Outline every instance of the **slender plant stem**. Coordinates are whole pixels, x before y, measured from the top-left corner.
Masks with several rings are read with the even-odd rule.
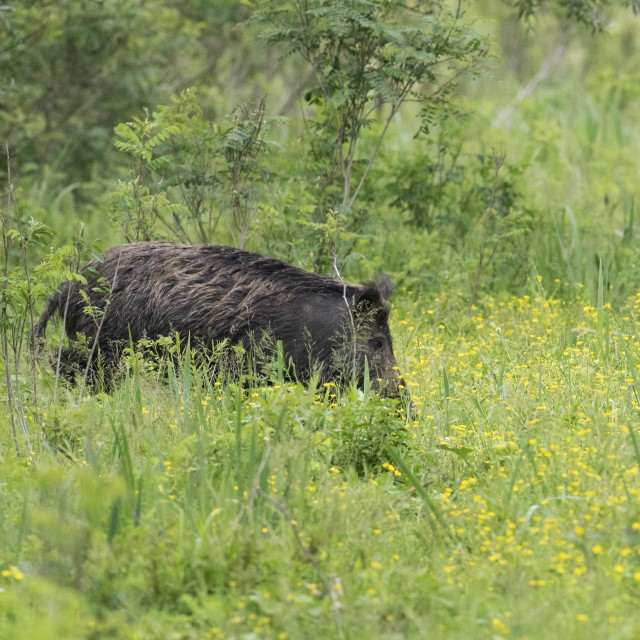
[[[7,399],[12,433],[17,456],[21,456],[21,452],[16,425],[17,420],[26,443],[28,457],[32,459],[32,447],[29,433],[25,418],[17,399],[11,372],[10,359],[9,327],[8,308],[9,264],[11,217],[11,205],[12,201],[10,159],[8,143],[5,143],[5,147],[7,159],[7,175],[9,187],[7,195],[7,209],[6,216],[0,211],[4,252],[2,296],[4,304],[1,305],[0,316],[0,322],[2,341],[2,351],[5,368],[5,375],[7,387]],[[14,334],[11,343],[11,347],[16,368],[16,384],[20,384],[17,370],[18,358],[16,347],[16,338]]]
[[[89,355],[85,369],[79,396],[82,399],[87,382],[92,361],[98,344],[99,336],[107,316],[112,296],[117,286],[117,278],[120,265],[122,251],[122,247],[121,245],[119,252],[113,279],[111,284],[109,297],[106,301],[101,320],[96,332]]]

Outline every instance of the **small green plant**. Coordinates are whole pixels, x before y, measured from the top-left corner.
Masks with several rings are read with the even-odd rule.
[[[256,195],[268,180],[264,157],[272,143],[265,138],[268,128],[274,120],[267,117],[264,97],[255,104],[250,102],[234,109],[222,126],[208,119],[196,101],[196,91],[190,88],[173,97],[170,105],[160,106],[153,113],[145,112],[144,118],[135,117],[129,122],[119,124],[115,130],[119,138],[115,143],[116,147],[130,158],[131,178],[123,182],[112,196],[111,215],[123,231],[127,241],[167,238],[187,243],[214,241],[220,221],[224,219],[237,246],[243,247],[257,206]]]
[[[51,252],[33,266],[32,253],[45,247],[53,235],[51,229],[35,219],[26,217],[13,189],[9,151],[7,145],[8,181],[7,207],[3,210],[0,205],[0,215],[3,257],[2,272],[0,276],[0,339],[6,389],[7,406],[15,448],[19,455],[26,448],[26,456],[31,456],[32,444],[26,416],[32,414],[37,424],[40,420],[39,391],[39,366],[37,362],[38,345],[34,335],[36,316],[36,305],[49,291],[52,284],[73,262],[76,252],[74,247],[65,246]],[[23,354],[28,351],[28,356],[31,384],[24,384]]]
[[[395,401],[384,400],[374,395],[364,396],[355,387],[345,396],[350,400],[341,402],[336,406],[334,419],[326,429],[327,434],[331,440],[331,463],[342,469],[352,468],[361,476],[371,473],[377,474],[385,461],[389,459],[389,446],[403,450],[407,443],[408,433],[406,426],[397,414]]]
[[[451,91],[462,74],[473,72],[487,51],[487,42],[465,24],[460,6],[454,9],[439,1],[409,7],[400,0],[304,1],[280,2],[261,0],[252,19],[264,25],[263,37],[268,44],[279,47],[284,57],[295,53],[302,57],[313,71],[313,83],[303,97],[314,113],[306,121],[310,161],[309,170],[317,184],[317,203],[319,214],[330,207],[350,214],[362,189],[391,123],[405,102],[418,102],[421,106],[421,128],[427,129],[447,103]],[[372,148],[363,149],[363,135],[381,117],[383,124],[380,131],[376,133]]]

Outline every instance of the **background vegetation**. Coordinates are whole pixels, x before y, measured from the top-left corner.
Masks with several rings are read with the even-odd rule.
[[[0,207],[3,244],[0,301],[3,412],[0,418],[0,636],[20,638],[254,638],[359,637],[634,638],[639,633],[640,560],[638,406],[640,249],[636,240],[640,127],[640,25],[638,1],[563,0],[496,2],[481,1],[311,0],[304,2],[200,0],[11,0],[0,7]],[[277,361],[237,383],[204,375],[187,350],[174,370],[176,341],[130,346],[117,387],[106,390],[61,384],[47,357],[34,357],[26,337],[47,296],[95,253],[121,242],[154,239],[232,244],[358,282],[384,271],[396,281],[392,326],[398,359],[413,401],[413,410],[363,390],[290,384]],[[49,351],[60,346],[60,324],[49,332]]]

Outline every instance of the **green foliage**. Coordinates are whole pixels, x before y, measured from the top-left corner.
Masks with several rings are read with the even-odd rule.
[[[453,2],[236,2],[201,0],[7,2],[0,9],[0,140],[8,142],[13,172],[0,186],[4,267],[0,276],[0,638],[368,638],[441,637],[542,638],[638,638],[639,538],[638,342],[640,247],[637,242],[640,30],[631,12],[605,0],[466,2],[464,16]],[[238,244],[355,282],[390,272],[397,284],[390,315],[393,338],[412,408],[356,388],[293,384],[278,345],[255,358],[223,342],[208,359],[177,335],[124,346],[115,381],[60,382],[55,354],[66,346],[58,321],[51,322],[44,354],[34,352],[26,338],[47,296],[60,282],[76,278],[92,247],[150,238]],[[495,37],[493,60],[487,60],[488,42],[469,29]],[[595,37],[572,22],[586,23],[605,32]],[[287,114],[287,128],[267,127]]]
[[[298,53],[314,71],[314,84],[305,92],[305,100],[315,111],[306,123],[311,162],[309,169],[317,177],[316,196],[319,213],[329,208],[338,208],[346,213],[352,209],[390,124],[404,103],[409,100],[423,104],[423,126],[432,119],[434,107],[444,108],[449,94],[461,73],[473,71],[486,52],[486,42],[464,24],[460,10],[453,11],[441,2],[406,7],[401,1],[354,1],[274,2],[267,0],[258,3],[253,19],[266,25],[262,36],[268,44],[281,47],[282,56]],[[359,154],[362,135],[386,108],[385,123],[372,150]]]
[[[298,224],[303,228],[309,229],[312,233],[316,256],[314,267],[319,270],[330,268],[334,276],[340,276],[340,265],[348,266],[350,262],[360,257],[352,251],[355,243],[359,236],[358,232],[348,231],[348,219],[346,215],[337,211],[331,210],[326,214],[325,222],[315,222],[302,219],[298,219]]]
[[[160,107],[151,115],[147,112],[144,119],[137,118],[116,127],[116,147],[131,159],[131,180],[120,183],[119,189],[112,196],[112,217],[121,226],[127,241],[169,238],[184,242],[212,242],[219,223],[225,211],[230,213],[228,224],[237,246],[244,246],[257,204],[255,200],[260,185],[269,181],[263,158],[272,143],[264,137],[272,121],[266,117],[264,98],[255,106],[248,104],[237,108],[228,116],[225,125],[220,126],[206,119],[195,100],[196,90],[190,89],[172,97],[172,104]]]
[[[390,403],[375,396],[361,398],[356,391],[348,404],[333,411],[331,426],[327,429],[331,439],[331,462],[340,469],[353,468],[361,477],[379,470],[382,464],[389,459],[389,447],[400,447],[403,451],[408,437],[406,426],[390,410]]]
[[[493,208],[499,217],[504,218],[510,215],[522,200],[521,189],[515,182],[519,180],[518,167],[508,165],[502,169],[509,177],[498,176],[497,183],[494,179],[494,156],[489,154],[472,154],[462,152],[462,142],[452,143],[442,139],[427,147],[428,151],[416,156],[400,159],[394,168],[389,187],[390,194],[395,198],[390,205],[401,211],[408,211],[414,224],[431,232],[440,230],[451,244],[462,242],[488,208]]]
[[[590,26],[595,32],[603,29],[605,21],[604,9],[612,5],[617,5],[632,9],[634,14],[640,12],[640,0],[589,0],[512,0],[513,4],[521,18],[529,19],[539,13],[542,9],[548,8],[570,20]]]
[[[34,268],[32,277],[26,279],[24,264],[14,267],[2,278],[3,292],[2,306],[5,312],[3,319],[3,328],[7,328],[19,319],[25,322],[27,309],[43,296],[59,275],[63,264],[69,259],[71,247],[61,247]],[[17,228],[5,228],[6,238],[6,251],[11,252],[10,244],[17,245],[21,251],[28,251],[36,247],[43,247],[52,237],[52,231],[39,221],[32,219],[19,224]],[[19,334],[22,329],[17,329]]]
[[[112,160],[110,134],[112,127],[158,95],[166,95],[168,86],[173,87],[179,75],[180,61],[197,54],[198,34],[202,26],[181,16],[178,3],[161,0],[107,0],[103,2],[88,0],[37,0],[33,2],[11,2],[1,8],[0,27],[0,140],[8,142],[15,157],[20,158],[22,175],[35,175],[46,164],[70,182],[89,180]]]
[[[403,421],[396,409],[375,396],[327,386],[318,390],[291,384],[236,385],[213,380],[185,354],[165,381],[129,362],[130,372],[112,393],[80,398],[76,388],[51,405],[50,373],[43,372],[42,431],[35,436],[33,462],[12,455],[7,428],[2,431],[0,554],[0,634],[21,638],[84,637],[89,634],[150,638],[246,635],[305,637],[312,635],[356,637],[418,636],[428,627],[453,638],[468,638],[468,610],[473,608],[479,629],[504,637],[515,628],[532,638],[546,638],[538,623],[542,611],[564,637],[572,637],[592,621],[594,638],[614,634],[631,639],[640,628],[633,602],[639,568],[637,557],[637,463],[634,429],[637,344],[627,339],[640,305],[637,296],[617,313],[610,310],[602,283],[598,305],[591,306],[580,296],[565,303],[542,294],[488,301],[470,322],[464,310],[448,318],[443,331],[435,298],[401,299],[394,313],[394,334],[404,336],[402,368],[415,405],[412,419]],[[425,605],[424,592],[456,605],[459,614]],[[562,607],[548,594],[562,593]],[[582,334],[564,328],[584,327]]]
[[[255,199],[261,188],[257,185],[269,183],[269,176],[262,157],[269,148],[269,141],[265,140],[265,135],[269,122],[266,117],[266,99],[262,98],[257,105],[247,105],[234,109],[230,118],[230,127],[221,133],[220,150],[226,161],[226,178],[228,182],[229,204],[233,217],[233,235],[236,246],[244,249],[250,224],[255,215],[256,204]]]

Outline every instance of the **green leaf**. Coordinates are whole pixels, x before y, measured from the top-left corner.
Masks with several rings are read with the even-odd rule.
[[[455,454],[465,460],[467,460],[471,454],[475,453],[475,450],[470,448],[461,446],[457,447],[451,447],[445,444],[440,444],[439,447],[441,450],[450,452]]]

